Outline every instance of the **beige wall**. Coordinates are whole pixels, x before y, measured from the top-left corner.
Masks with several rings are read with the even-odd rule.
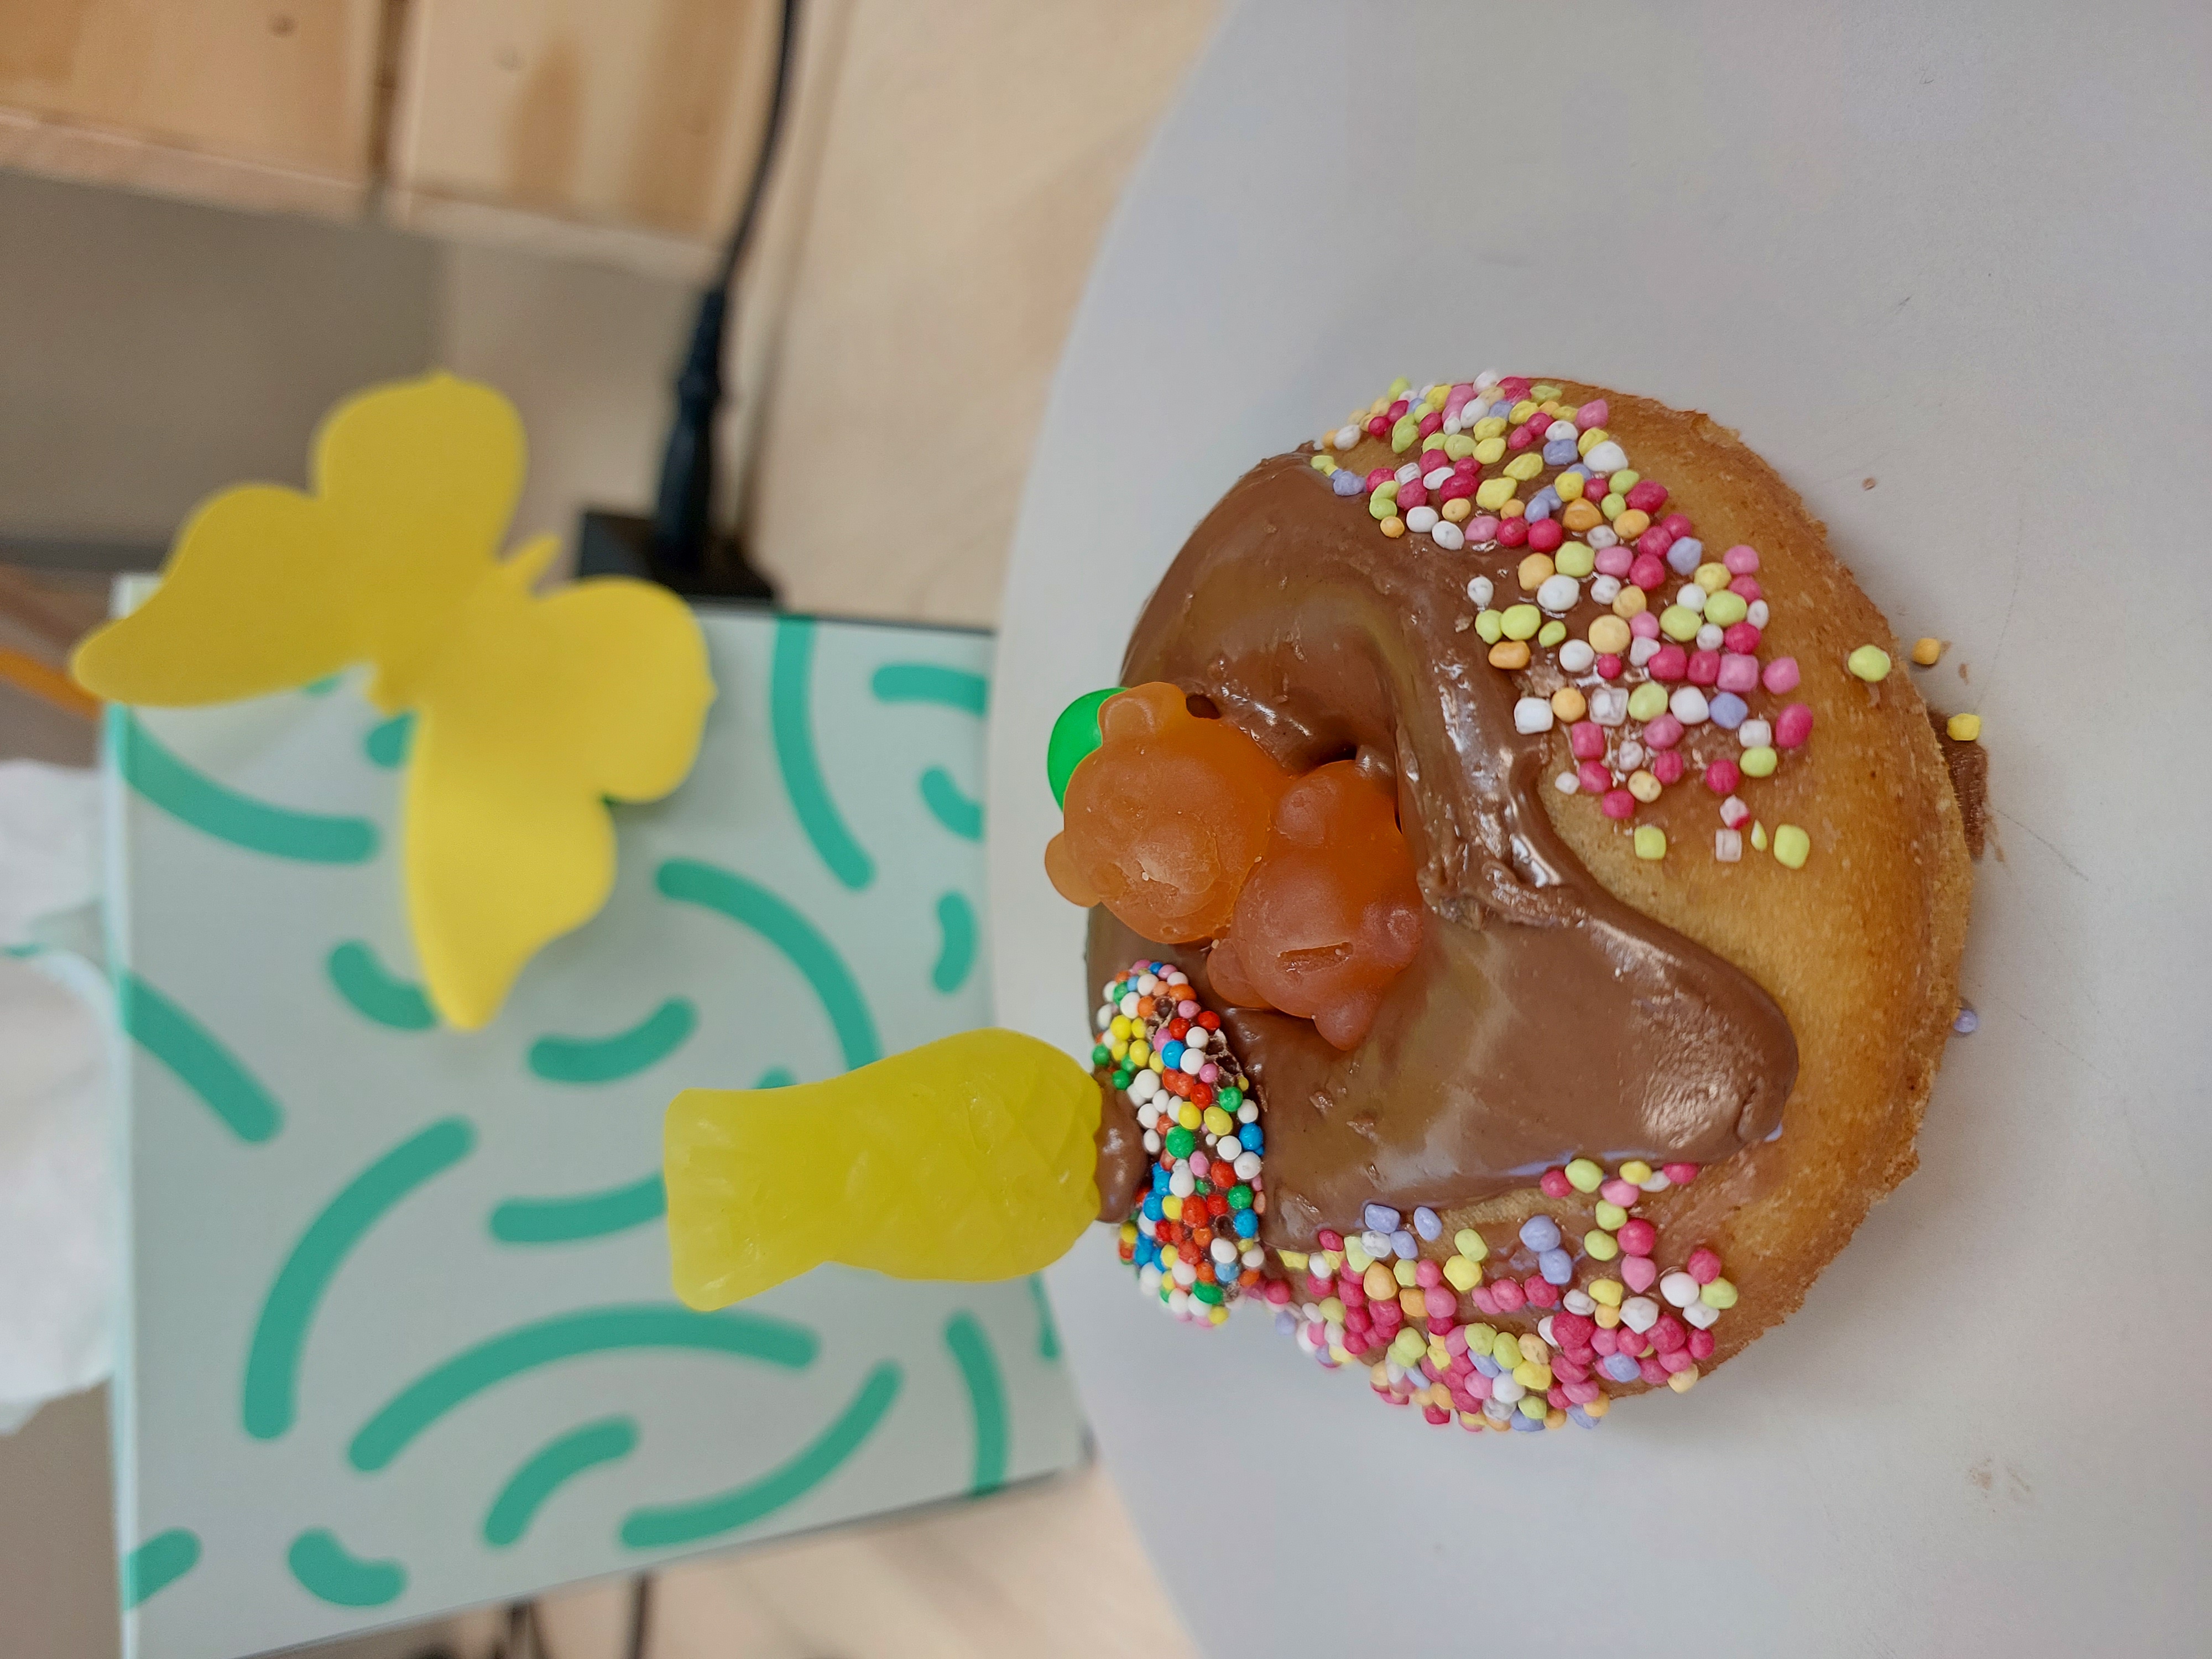
[[[209,490],[240,477],[299,478],[307,431],[329,401],[362,382],[418,369],[433,348],[441,262],[435,246],[386,231],[229,212],[0,173],[0,536],[32,531],[164,538],[179,515]]]
[[[0,173],[0,538],[31,533],[164,541],[181,515],[209,491],[246,477],[302,480],[308,436],[324,409],[350,389],[438,364],[499,384],[521,407],[536,452],[517,526],[568,533],[582,502],[640,507],[647,498],[667,409],[667,381],[691,302],[681,286],[628,272],[491,249],[440,244],[368,225],[343,226],[220,210]]]

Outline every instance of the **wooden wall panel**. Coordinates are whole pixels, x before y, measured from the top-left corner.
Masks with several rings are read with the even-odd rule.
[[[243,205],[343,214],[360,208],[371,176],[380,0],[0,0],[0,165]]]
[[[1050,378],[1103,228],[1128,173],[1210,31],[1218,8],[1209,0],[1117,0],[1117,3],[1036,3],[1035,0],[856,0],[763,410],[747,410],[732,431],[760,434],[746,505],[755,552],[799,607],[981,624],[994,621],[1014,514]],[[836,441],[862,411],[894,414],[896,437],[867,440],[863,455]]]
[[[412,0],[390,158],[392,210],[403,223],[592,252],[689,276],[700,267],[700,249],[720,240],[753,160],[770,80],[780,7],[769,0]]]

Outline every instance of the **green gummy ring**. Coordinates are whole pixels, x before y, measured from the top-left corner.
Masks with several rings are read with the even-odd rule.
[[[1104,702],[1119,694],[1121,687],[1110,687],[1091,692],[1072,702],[1056,719],[1048,744],[1048,777],[1057,803],[1064,807],[1066,790],[1075,768],[1103,743],[1097,714]]]

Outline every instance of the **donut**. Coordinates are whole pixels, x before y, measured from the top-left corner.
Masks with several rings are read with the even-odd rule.
[[[1098,1207],[1146,1294],[1200,1325],[1255,1300],[1322,1365],[1364,1370],[1377,1395],[1435,1423],[1508,1432],[1595,1425],[1620,1396],[1688,1389],[1795,1310],[1870,1209],[1915,1168],[1914,1139],[1954,1022],[1986,763],[1975,724],[1930,714],[1898,641],[1795,492],[1733,432],[1705,416],[1589,384],[1489,374],[1389,392],[1314,442],[1255,466],[1199,524],[1148,601],[1128,642],[1120,685],[1072,706],[1055,731],[1052,770],[1066,817],[1046,866],[1063,896],[1089,907]]]

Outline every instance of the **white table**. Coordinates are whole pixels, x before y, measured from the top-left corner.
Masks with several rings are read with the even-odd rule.
[[[2212,163],[2203,101],[2212,13],[2183,5],[1358,6],[1266,1],[1233,16],[1158,138],[1105,246],[1062,364],[1021,515],[999,651],[991,799],[997,1004],[1004,1022],[1075,1047],[1085,1039],[1080,916],[1050,892],[1039,857],[1056,820],[1042,759],[1050,721],[1070,697],[1110,682],[1140,602],[1204,507],[1253,459],[1304,439],[1388,381],[1501,370],[1577,374],[1717,412],[1799,486],[1899,633],[1949,637],[1950,701],[1983,711],[1994,764],[1995,849],[1980,868],[1964,980],[1982,1029],[1953,1043],[1921,1140],[1922,1169],[1872,1217],[1796,1316],[1690,1396],[1631,1402],[1595,1433],[1479,1441],[1375,1406],[1359,1379],[1321,1372],[1255,1312],[1202,1334],[1144,1304],[1100,1234],[1056,1268],[1053,1284],[1105,1455],[1201,1647],[1213,1655],[1456,1651],[1488,1633],[1591,1651],[1927,1655],[2205,1651],[2209,1320],[2196,1294],[2212,1157],[2204,987],[2207,638],[2212,601],[2206,294]],[[1188,1455],[1200,1443],[1237,1470],[1221,1519],[1195,1522]]]

